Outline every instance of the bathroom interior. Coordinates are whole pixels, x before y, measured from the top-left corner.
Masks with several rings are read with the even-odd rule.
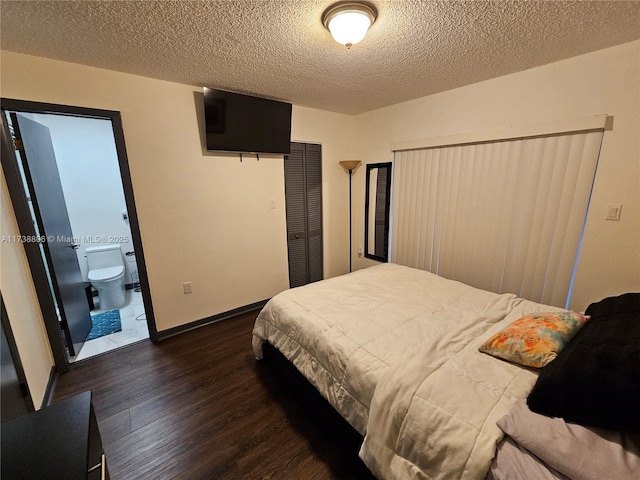
[[[134,249],[111,121],[103,119],[64,115],[23,113],[24,116],[47,127],[50,133],[72,233],[74,246],[83,280],[92,319],[93,327],[79,352],[70,361],[78,361],[149,338]]]

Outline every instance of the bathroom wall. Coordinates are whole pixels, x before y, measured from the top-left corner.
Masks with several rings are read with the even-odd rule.
[[[125,263],[125,283],[133,283],[132,275],[137,269],[134,256],[125,256],[126,252],[134,251],[128,219],[122,219],[126,207],[112,127],[110,120],[43,114],[25,114],[31,119],[49,128],[58,166],[59,173],[73,235],[78,241],[80,248],[76,250],[83,278],[87,281],[88,270],[86,254],[87,247],[116,243],[120,243]]]

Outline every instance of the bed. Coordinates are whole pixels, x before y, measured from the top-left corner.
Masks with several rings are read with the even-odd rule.
[[[527,397],[536,382],[538,370],[498,359],[479,351],[480,347],[510,324],[524,315],[539,312],[563,313],[562,309],[529,301],[510,294],[497,294],[481,290],[419,270],[392,264],[382,264],[349,274],[286,291],[272,298],[258,315],[253,332],[253,346],[256,357],[261,360],[265,342],[277,349],[363,438],[359,455],[374,475],[381,479],[483,479],[489,472],[497,447],[505,435],[497,423]]]

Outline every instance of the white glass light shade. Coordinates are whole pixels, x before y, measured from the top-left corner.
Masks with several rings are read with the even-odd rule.
[[[362,12],[356,11],[344,11],[336,14],[328,23],[328,27],[334,39],[339,43],[348,47],[361,41],[366,34],[371,24],[370,18]]]
[[[334,39],[339,43],[349,48],[363,39],[369,28],[376,20],[377,12],[374,6],[368,2],[359,2],[341,1],[331,6],[323,13],[322,22],[326,28],[330,31]]]

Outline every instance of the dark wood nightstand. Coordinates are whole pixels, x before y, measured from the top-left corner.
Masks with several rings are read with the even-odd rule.
[[[109,479],[102,443],[93,407],[91,403],[91,392],[85,392],[36,411],[1,424],[1,470],[3,480],[48,480],[86,480]]]

